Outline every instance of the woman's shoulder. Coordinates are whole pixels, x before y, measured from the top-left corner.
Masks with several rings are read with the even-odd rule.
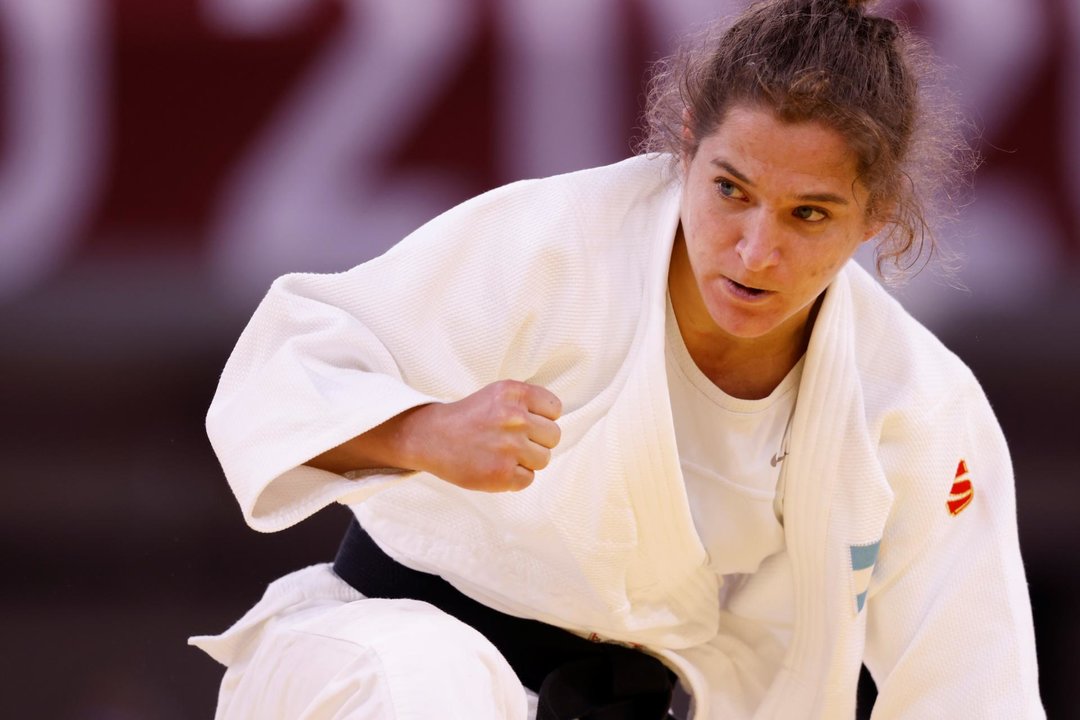
[[[978,462],[986,473],[993,471],[1002,482],[1011,482],[1006,443],[986,393],[967,364],[906,310],[865,270],[849,268],[845,273],[850,282],[855,330],[854,344],[866,423],[879,448],[880,456],[888,459],[889,476],[894,492],[901,493],[911,507],[925,507],[946,497],[954,479],[953,473],[959,461]],[[922,498],[921,502],[909,502],[914,497]]]
[[[447,236],[460,236],[477,246],[494,245],[528,263],[537,257],[559,256],[561,262],[635,262],[651,254],[657,235],[663,232],[678,210],[678,180],[668,155],[634,156],[609,165],[541,178],[519,180],[482,193],[449,210],[417,230],[407,245],[428,244],[443,245]]]
[[[470,254],[515,258],[519,264],[528,265],[539,257],[560,256],[564,262],[584,259],[590,248],[605,244],[594,240],[622,237],[623,241],[634,242],[625,233],[627,228],[644,230],[644,223],[630,215],[655,213],[661,203],[641,201],[650,194],[659,200],[671,185],[663,158],[638,156],[609,165],[541,178],[519,180],[485,191],[452,207],[418,227],[377,261],[393,263],[399,256],[416,257]]]
[[[844,273],[851,290],[856,359],[868,403],[880,407],[909,408],[913,411],[924,410],[975,391],[981,395],[981,388],[967,364],[940,340],[934,333],[915,318],[866,271],[852,262]]]

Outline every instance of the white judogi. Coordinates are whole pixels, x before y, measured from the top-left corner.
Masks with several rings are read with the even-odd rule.
[[[332,502],[348,503],[380,547],[409,567],[440,574],[463,592],[497,609],[609,639],[639,643],[671,664],[694,692],[697,718],[851,718],[859,667],[865,661],[880,686],[875,718],[1041,718],[1030,611],[1017,540],[1011,467],[1003,438],[983,393],[967,368],[852,263],[826,293],[807,351],[783,474],[785,551],[723,597],[694,528],[676,452],[664,366],[666,268],[678,219],[679,186],[667,177],[665,158],[634,158],[612,166],[511,185],[471,200],[428,223],[383,256],[340,275],[289,275],[275,282],[231,356],[207,420],[211,440],[249,524],[264,532],[287,527]],[[426,475],[377,474],[356,482],[300,464],[418,403],[459,399],[503,377],[544,385],[563,400],[562,439],[548,466],[524,492],[498,495],[471,493]],[[213,653],[226,660],[242,656],[261,637],[250,622],[217,640]],[[970,469],[976,499],[955,517],[946,506],[960,460]],[[759,629],[773,614],[794,616],[789,642],[780,650]],[[795,594],[780,597],[774,589],[790,584]]]

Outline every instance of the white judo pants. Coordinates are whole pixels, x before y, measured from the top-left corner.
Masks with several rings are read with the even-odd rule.
[[[332,572],[329,563],[294,572],[271,584],[260,602],[226,632],[218,636],[193,637],[189,641],[227,666],[219,694],[216,720],[484,720],[524,720],[535,717],[535,696],[522,686],[512,668],[493,645],[477,631],[427,603],[410,600],[366,599]]]

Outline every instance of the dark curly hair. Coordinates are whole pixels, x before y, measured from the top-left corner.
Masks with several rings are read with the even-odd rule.
[[[930,218],[947,219],[958,207],[955,191],[962,188],[978,160],[964,135],[964,121],[940,77],[939,68],[926,44],[903,26],[887,18],[866,14],[863,0],[767,0],[751,6],[733,20],[720,22],[686,43],[675,54],[655,64],[650,77],[646,112],[647,134],[639,148],[645,152],[670,152],[676,159],[692,158],[702,140],[716,130],[732,105],[745,104],[769,108],[785,122],[818,121],[834,129],[847,139],[858,160],[859,179],[869,192],[867,216],[885,222],[887,230],[878,237],[877,274],[890,280],[906,276],[939,250]]]

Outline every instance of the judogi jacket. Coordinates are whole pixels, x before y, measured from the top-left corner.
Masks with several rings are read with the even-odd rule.
[[[787,618],[771,636],[721,601],[724,580],[711,571],[691,517],[676,449],[664,362],[665,294],[669,259],[679,217],[679,182],[664,157],[637,157],[607,167],[509,185],[474,198],[427,223],[382,256],[338,275],[287,275],[274,282],[226,365],[207,419],[208,433],[247,522],[258,531],[279,531],[334,502],[348,504],[382,549],[408,567],[439,574],[468,595],[503,612],[545,621],[594,638],[636,644],[665,660],[694,693],[695,718],[851,718],[861,663],[867,664],[879,688],[874,718],[1044,718],[1038,695],[1032,619],[1018,544],[1012,471],[1006,443],[984,394],[969,369],[852,262],[827,289],[807,351],[783,474],[784,558],[761,570],[783,575],[781,596],[756,598],[753,604]],[[503,494],[471,493],[424,473],[370,471],[352,479],[301,464],[413,406],[462,398],[506,377],[545,386],[563,400],[562,441],[528,490]]]

